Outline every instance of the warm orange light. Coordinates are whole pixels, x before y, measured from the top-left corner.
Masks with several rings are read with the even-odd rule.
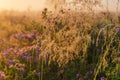
[[[38,10],[44,7],[45,7],[45,1],[47,0],[0,0],[0,9],[10,9],[21,10],[25,10],[29,8],[36,10]]]
[[[39,10],[44,8],[45,6],[46,8],[45,2],[48,0],[0,0],[0,9],[9,9],[22,10],[28,10],[26,9],[30,8],[34,10]],[[116,11],[117,3],[118,0],[108,0],[108,3],[109,3],[108,6],[109,10],[114,11]],[[107,0],[101,0],[104,7],[104,9],[105,9],[107,5],[106,6],[106,2]],[[120,3],[119,5],[118,9],[119,8],[119,12],[120,10],[120,9],[119,6],[120,7]],[[48,9],[50,6],[47,5]],[[66,0],[68,1],[70,0]]]

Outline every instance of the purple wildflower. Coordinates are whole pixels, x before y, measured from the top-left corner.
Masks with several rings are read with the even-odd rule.
[[[31,60],[32,57],[29,55],[30,56],[26,56],[27,60]]]
[[[30,39],[35,39],[36,37],[34,33],[30,33],[32,34],[26,34],[26,37]]]
[[[29,55],[27,54],[29,53],[23,52],[21,56],[25,57]]]
[[[20,33],[18,33],[14,35],[14,38],[22,40],[25,39],[25,35]]]
[[[78,72],[76,75],[76,78],[79,78],[80,76],[80,74]]]
[[[1,73],[0,74],[0,78],[3,79],[5,78],[5,74]]]
[[[13,60],[9,60],[9,63],[12,64],[13,64]]]
[[[37,44],[36,49],[36,55],[38,56],[40,52],[39,50],[39,46]]]
[[[49,20],[48,18],[47,23],[50,23],[50,19]]]
[[[89,72],[91,76],[93,74],[93,70],[91,70]]]
[[[117,27],[116,30],[116,32],[120,32],[120,27]]]
[[[16,64],[17,68],[19,65],[17,62]]]
[[[22,68],[18,68],[19,71],[23,72],[24,70],[23,66]]]
[[[14,35],[14,38],[18,38],[22,35],[19,33],[18,33]]]
[[[35,74],[37,75],[36,76],[40,77],[41,73],[39,72]]]
[[[37,58],[36,60],[35,58],[34,63],[36,63],[37,65],[38,62]]]
[[[46,56],[46,61],[48,64],[49,58],[49,56]]]
[[[9,54],[7,50],[4,50],[4,55],[7,56]]]
[[[101,49],[98,48],[97,51],[97,53],[101,53]]]
[[[98,39],[98,44],[101,44],[101,39]]]
[[[22,35],[18,38],[21,40],[24,40],[26,38],[24,34],[20,34]]]

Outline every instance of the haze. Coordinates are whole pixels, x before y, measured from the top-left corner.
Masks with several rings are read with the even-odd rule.
[[[49,7],[51,6],[46,6],[45,2],[46,4],[46,0],[0,0],[0,10],[7,10],[5,9],[9,10],[13,9],[11,10],[23,10],[21,11],[26,10],[29,8],[32,10],[40,10],[44,8],[45,7]],[[116,5],[118,0],[108,0],[109,2],[109,10],[112,11],[116,11],[116,7],[118,7]],[[103,10],[105,9],[106,4],[106,0],[102,0],[102,4],[104,5],[104,9]],[[120,7],[120,5],[118,6]],[[120,12],[120,8],[119,9]]]
[[[0,0],[0,9],[3,9],[12,10],[10,9],[15,10],[27,10],[29,8],[33,10],[39,10],[44,8],[45,6],[45,0]]]

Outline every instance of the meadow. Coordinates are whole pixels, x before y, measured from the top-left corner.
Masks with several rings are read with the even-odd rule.
[[[61,10],[57,12],[51,12],[46,10],[48,9],[45,9],[41,12],[26,12],[8,11],[4,11],[0,13],[0,80],[120,80],[120,15],[116,15],[116,13],[108,12],[101,12],[97,13],[91,12],[88,13],[84,12],[78,12],[70,10]]]

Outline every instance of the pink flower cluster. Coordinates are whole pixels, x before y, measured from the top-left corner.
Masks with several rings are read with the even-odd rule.
[[[2,72],[0,72],[0,79],[4,79],[5,78],[5,74]]]

